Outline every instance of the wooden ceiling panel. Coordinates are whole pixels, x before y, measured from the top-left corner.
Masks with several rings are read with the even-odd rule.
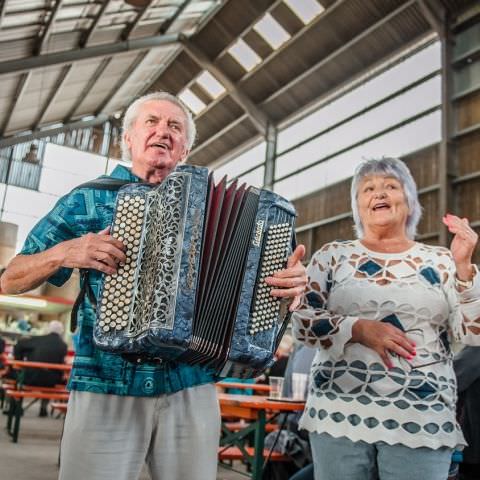
[[[264,14],[264,13],[276,0],[230,0],[225,5],[215,16],[195,37],[195,42],[211,59],[215,59],[225,48],[233,42]]]

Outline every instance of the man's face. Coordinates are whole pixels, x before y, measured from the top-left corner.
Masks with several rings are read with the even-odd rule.
[[[137,118],[124,137],[131,154],[132,164],[132,172],[149,183],[159,183],[174,169],[177,164],[185,159],[188,153],[187,144],[187,120],[183,111],[176,105],[166,100],[151,100],[143,104],[139,109]]]

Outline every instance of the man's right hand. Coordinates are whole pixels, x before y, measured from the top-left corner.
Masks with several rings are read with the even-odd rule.
[[[97,233],[89,233],[81,237],[66,241],[59,244],[55,247],[60,251],[63,257],[62,266],[70,268],[84,268],[95,269],[106,274],[112,274],[116,272],[120,263],[126,262],[125,248],[124,244],[109,234],[110,227],[109,227]]]
[[[354,324],[352,330],[352,342],[360,343],[370,348],[378,353],[387,367],[388,368],[393,368],[390,353],[394,353],[409,360],[413,359],[416,354],[416,345],[414,341],[410,340],[404,332],[391,324],[373,320],[359,319]]]

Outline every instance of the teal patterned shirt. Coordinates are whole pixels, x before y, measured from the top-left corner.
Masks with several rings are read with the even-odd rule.
[[[88,299],[84,298],[78,314],[78,326],[79,330],[74,362],[68,388],[75,390],[120,395],[145,396],[154,396],[166,393],[173,393],[190,387],[215,381],[213,372],[203,367],[170,362],[158,365],[146,364],[139,365],[125,361],[118,355],[105,352],[96,348],[93,342],[93,331],[95,319],[95,313]],[[90,232],[98,232],[111,224],[117,191],[76,188],[59,200],[51,211],[37,223],[28,236],[21,252],[22,255],[36,254],[50,248],[61,242],[85,235]],[[117,166],[110,177],[134,183],[141,180],[123,166]],[[73,269],[61,268],[47,280],[55,286],[62,286],[70,277]],[[97,298],[102,273],[91,269],[89,277],[90,285]]]

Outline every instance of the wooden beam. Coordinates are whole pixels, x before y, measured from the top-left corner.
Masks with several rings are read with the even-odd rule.
[[[227,75],[208,58],[206,54],[189,39],[181,34],[180,39],[186,51],[203,69],[207,70],[217,78],[223,85],[231,97],[247,112],[258,131],[265,137],[267,136],[268,123],[272,123],[265,113],[230,79]]]

